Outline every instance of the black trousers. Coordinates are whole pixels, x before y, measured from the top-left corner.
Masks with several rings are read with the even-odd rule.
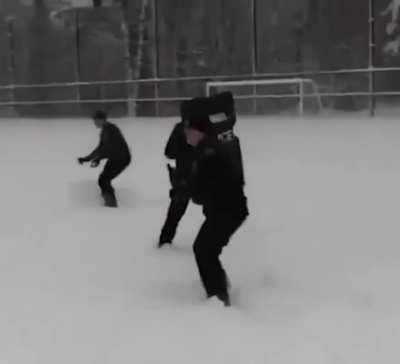
[[[103,170],[99,177],[98,182],[99,186],[101,190],[102,194],[109,194],[114,195],[114,189],[112,185],[111,186],[111,181],[116,177],[130,164],[130,159],[124,160],[108,160],[105,165]]]
[[[186,211],[190,200],[188,196],[181,194],[177,191],[171,188],[170,195],[170,203],[169,205],[166,219],[161,231],[160,238],[160,243],[171,243],[174,238],[176,234],[177,227],[179,223]]]
[[[242,224],[248,215],[247,207],[236,211],[222,212],[207,216],[199,231],[194,243],[193,249],[196,261],[202,282],[208,296],[223,294],[227,294],[228,286],[226,273],[222,266],[219,257],[222,251],[223,247],[227,245],[231,237],[234,233]]]

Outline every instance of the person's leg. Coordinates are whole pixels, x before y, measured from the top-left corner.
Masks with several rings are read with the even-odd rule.
[[[213,246],[216,226],[215,225],[215,220],[206,219],[201,226],[194,243],[193,248],[194,253],[195,257],[201,280],[205,289],[207,296],[209,297],[215,294],[215,288],[213,284],[212,267],[215,263],[215,254],[212,253]]]
[[[221,253],[223,248],[228,244],[230,240],[233,235],[243,223],[248,215],[247,211],[244,212],[232,214],[221,216],[217,226],[218,226],[216,239],[218,247],[217,256],[218,265],[215,266],[216,270],[214,273],[214,282],[216,294],[225,304],[230,305],[229,291],[230,287],[230,282],[226,273],[222,265],[219,257]]]
[[[100,174],[98,180],[98,184],[100,188],[102,194],[110,193],[114,192],[113,188],[111,184],[111,179],[110,177],[113,166],[111,161],[107,161],[104,167],[102,172]]]
[[[226,274],[223,268],[219,257],[225,244],[221,244],[221,235],[220,231],[221,227],[221,220],[214,218],[207,218],[201,227],[196,239],[193,247],[196,261],[202,282],[208,297],[216,295],[227,304],[228,303],[227,288],[227,283]]]
[[[206,219],[199,231],[194,244],[194,252],[200,275],[202,282],[209,297],[215,295],[227,305],[230,305],[228,290],[228,281],[226,273],[219,258],[223,248],[228,244],[230,238],[243,222],[247,215],[242,214],[238,215],[232,215],[221,215]]]
[[[171,197],[170,204],[168,210],[166,219],[161,231],[158,246],[160,247],[166,244],[172,243],[176,233],[177,227],[179,223],[186,211],[189,203],[189,198],[182,196],[177,196],[171,189]]]
[[[98,181],[99,187],[100,185],[101,192],[107,203],[105,204],[116,205],[115,195],[113,185],[112,187],[111,181],[116,177],[127,167],[129,163],[124,161],[111,161],[107,161],[103,170],[99,177]]]

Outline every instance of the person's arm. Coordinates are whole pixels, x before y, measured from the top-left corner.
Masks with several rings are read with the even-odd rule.
[[[164,151],[164,155],[169,159],[177,159],[178,157],[178,148],[179,138],[181,137],[180,133],[182,133],[181,126],[178,124],[176,124],[173,129],[169,137],[166,145]]]
[[[98,164],[101,160],[105,158],[106,150],[106,144],[107,136],[105,130],[102,130],[99,143],[95,149],[89,154],[87,156],[78,158],[79,163],[83,164],[81,163],[92,161]]]

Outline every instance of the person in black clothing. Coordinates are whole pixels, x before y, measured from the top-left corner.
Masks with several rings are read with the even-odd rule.
[[[82,164],[86,162],[91,162],[91,167],[97,167],[102,159],[108,159],[103,170],[99,177],[98,182],[103,197],[105,201],[106,206],[113,207],[117,207],[117,203],[113,186],[111,185],[111,181],[121,173],[131,162],[131,154],[127,143],[118,127],[114,124],[108,121],[106,112],[102,111],[96,111],[92,117],[96,126],[101,129],[100,138],[100,142],[94,151],[85,157],[78,158],[78,162]]]
[[[232,235],[242,224],[248,215],[247,200],[243,190],[244,184],[243,170],[241,161],[236,161],[223,145],[217,138],[214,126],[210,121],[207,115],[193,117],[185,129],[186,141],[195,148],[195,155],[190,185],[192,201],[203,206],[204,221],[195,240],[193,248],[201,279],[208,297],[216,296],[227,306],[231,305],[228,290],[228,280],[219,258],[223,248],[227,245]],[[236,148],[240,148],[238,143]]]
[[[179,223],[186,211],[189,203],[190,197],[188,185],[191,170],[191,166],[193,155],[193,148],[187,144],[185,137],[183,120],[175,125],[170,135],[165,148],[164,153],[168,159],[175,160],[176,164],[175,168],[168,164],[168,168],[171,186],[170,193],[170,203],[168,209],[167,216],[161,231],[158,244],[158,248],[167,244],[171,244],[176,234],[177,227]]]

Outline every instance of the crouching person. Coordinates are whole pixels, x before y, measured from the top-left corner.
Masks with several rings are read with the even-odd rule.
[[[131,154],[127,143],[118,127],[107,120],[107,114],[103,111],[96,111],[92,116],[95,126],[101,130],[100,137],[100,142],[94,151],[85,157],[78,158],[78,162],[82,164],[86,162],[91,162],[91,167],[97,167],[102,159],[107,159],[107,161],[102,172],[99,177],[98,183],[106,206],[113,207],[117,207],[117,202],[114,189],[111,183],[111,181],[121,173],[131,162]]]
[[[195,148],[195,155],[193,165],[191,181],[191,194],[193,202],[202,205],[205,219],[195,240],[193,248],[200,276],[208,297],[217,296],[226,306],[230,305],[227,276],[219,258],[223,248],[227,245],[231,237],[242,224],[248,215],[247,200],[243,190],[244,182],[242,164],[232,160],[232,153],[227,153],[222,143],[218,141],[214,128],[207,115],[194,117],[188,121],[185,131],[187,143]]]

